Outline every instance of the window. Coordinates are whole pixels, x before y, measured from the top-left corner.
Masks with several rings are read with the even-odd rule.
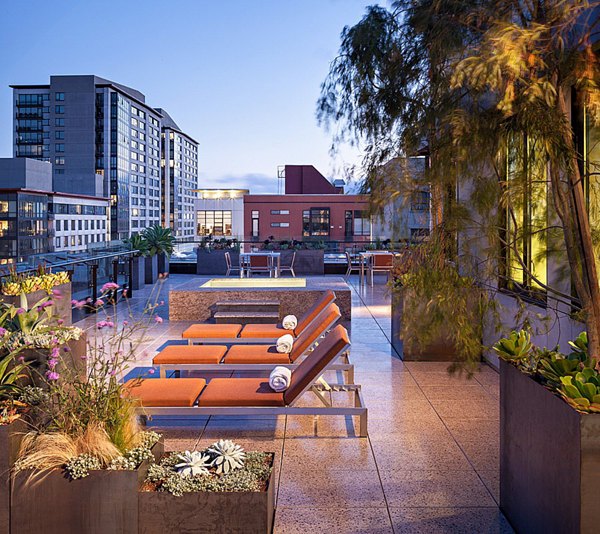
[[[361,210],[354,210],[353,233],[354,236],[371,236],[371,223],[370,218],[368,212]]]
[[[289,215],[289,210],[271,210],[271,215]]]
[[[201,210],[197,212],[198,227],[197,229],[198,235],[205,236],[213,235],[214,236],[232,236],[232,212],[228,210],[219,210],[209,211]]]
[[[56,220],[56,230],[59,231],[61,230],[61,220]]]
[[[65,93],[63,92],[56,92],[55,95],[55,100],[58,101],[64,101],[65,99]]]
[[[55,144],[55,151],[60,153],[64,152],[64,149],[65,145],[61,143],[59,144]]]
[[[271,227],[280,227],[285,228],[289,227],[289,223],[287,222],[273,222],[272,224],[271,222]]]
[[[411,196],[411,211],[415,211],[419,212],[428,211],[430,204],[430,195],[429,191],[415,191]]]
[[[65,132],[62,130],[59,130],[55,131],[55,139],[62,139],[66,138],[64,136]]]
[[[55,126],[58,127],[63,127],[65,126],[65,122],[64,118],[55,118]]]
[[[502,286],[540,291],[547,282],[547,258],[546,229],[548,225],[547,192],[547,181],[545,163],[535,158],[536,145],[535,140],[524,136],[512,140],[509,146],[505,164],[507,189],[506,202],[506,224],[502,233],[504,258]]]
[[[55,113],[58,114],[64,114],[64,106],[62,105],[56,105],[55,108]]]
[[[303,210],[303,236],[307,237],[318,236],[329,236],[330,226],[330,208],[311,208],[308,210]]]
[[[64,165],[65,163],[65,158],[63,157],[56,157],[55,160],[55,165]]]
[[[60,175],[65,173],[65,170],[61,168],[59,169],[55,169],[54,172],[56,175]]]

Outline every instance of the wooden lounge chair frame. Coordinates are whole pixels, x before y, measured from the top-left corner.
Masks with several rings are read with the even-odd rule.
[[[136,408],[136,413],[144,425],[155,416],[246,416],[251,415],[268,416],[291,415],[336,416],[359,416],[359,437],[368,437],[368,411],[363,399],[360,385],[329,385],[333,389],[341,389],[352,392],[354,396],[352,407],[334,407],[324,392],[329,389],[313,382],[309,384],[286,406],[217,406],[163,407],[141,406]],[[307,391],[312,391],[323,404],[323,406],[311,407],[301,407],[295,405]],[[332,359],[333,362],[340,356],[348,351],[351,344],[347,343]]]

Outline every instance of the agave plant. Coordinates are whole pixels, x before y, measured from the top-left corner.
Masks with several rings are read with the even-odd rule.
[[[170,256],[173,252],[175,243],[175,239],[170,228],[166,228],[159,225],[155,225],[145,229],[142,233],[143,238],[147,241],[149,255],[153,256],[157,254],[163,254]]]
[[[230,440],[219,440],[206,450],[214,457],[211,465],[216,468],[216,472],[219,474],[226,474],[236,469],[243,467],[246,457],[246,455],[243,448]]]
[[[208,469],[211,465],[211,460],[210,456],[197,451],[186,451],[178,455],[178,459],[182,461],[174,466],[179,474],[190,477],[198,475],[205,475],[209,473]]]
[[[516,363],[522,368],[524,372],[531,373],[536,372],[539,356],[531,342],[530,333],[524,329],[519,331],[512,331],[509,337],[501,339],[492,347],[502,359]]]
[[[600,413],[600,377],[596,371],[589,368],[587,368],[573,376],[566,376],[561,378],[561,386],[560,393],[570,405],[582,411]]]
[[[138,233],[136,233],[131,235],[131,237],[123,240],[123,243],[127,246],[129,250],[133,250],[137,251],[134,255],[137,257],[144,256],[148,255],[149,249],[148,243],[144,236]]]

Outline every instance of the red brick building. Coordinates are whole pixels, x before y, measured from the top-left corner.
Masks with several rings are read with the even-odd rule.
[[[275,240],[306,239],[329,241],[369,241],[371,237],[371,224],[368,212],[368,197],[364,195],[345,195],[343,186],[329,182],[324,176],[311,165],[285,165],[285,195],[244,195],[244,227],[246,240],[262,241],[273,235]]]

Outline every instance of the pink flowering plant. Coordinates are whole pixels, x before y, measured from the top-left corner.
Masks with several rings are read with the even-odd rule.
[[[48,361],[48,368],[43,377],[44,387],[37,392],[32,411],[35,430],[26,436],[19,457],[19,468],[49,468],[64,467],[76,479],[82,464],[93,458],[94,468],[126,468],[133,463],[125,460],[130,451],[142,448],[146,451],[158,439],[154,433],[148,438],[148,433],[139,431],[135,414],[135,402],[129,395],[121,380],[133,366],[141,347],[150,339],[149,331],[156,323],[160,292],[164,281],[162,277],[154,287],[141,315],[136,318],[127,299],[120,308],[110,296],[120,287],[113,283],[105,284],[97,301],[98,313],[95,325],[89,329],[85,355],[78,357],[64,350],[51,350]],[[66,452],[59,453],[51,447],[58,442]],[[85,300],[74,302],[75,307],[89,303]],[[53,454],[47,453],[49,446]]]

